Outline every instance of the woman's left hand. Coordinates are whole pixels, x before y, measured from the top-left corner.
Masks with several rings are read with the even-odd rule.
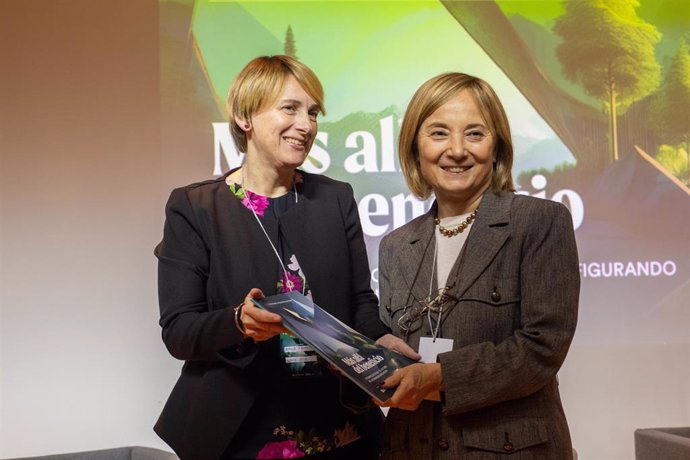
[[[398,370],[384,381],[382,388],[397,388],[392,398],[385,403],[377,404],[383,407],[394,407],[406,410],[412,411],[416,410],[423,400],[433,393],[443,390],[442,374],[440,363],[416,363]]]
[[[404,341],[404,340],[389,333],[379,338],[376,342],[377,343],[389,349],[397,352],[407,357],[416,361],[421,360],[421,355],[419,354]]]

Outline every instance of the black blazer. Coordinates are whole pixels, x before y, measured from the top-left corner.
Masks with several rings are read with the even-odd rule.
[[[228,445],[250,409],[257,393],[257,381],[265,368],[265,345],[243,340],[234,323],[233,307],[239,304],[253,287],[259,287],[267,296],[276,293],[276,284],[280,271],[277,259],[253,215],[229,190],[224,177],[173,190],[167,205],[163,241],[154,249],[158,260],[160,319],[163,341],[172,356],[185,361],[181,374],[154,429],[181,457],[198,460],[218,458]],[[321,176],[303,173],[305,182],[298,185],[299,202],[280,218],[281,231],[298,260],[311,289],[314,301],[344,322],[372,338],[377,338],[387,331],[378,318],[377,299],[370,287],[370,272],[357,208],[350,185]],[[263,225],[274,242],[278,237],[278,224],[267,219]]]

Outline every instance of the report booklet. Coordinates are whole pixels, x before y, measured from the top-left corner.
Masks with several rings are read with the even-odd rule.
[[[377,386],[396,370],[417,362],[396,352],[386,348],[351,328],[315,304],[312,300],[297,292],[293,291],[260,299],[251,299],[258,307],[281,316],[284,327],[315,349],[318,354],[335,367],[372,397],[381,402],[387,401],[394,393],[396,389],[382,389]]]

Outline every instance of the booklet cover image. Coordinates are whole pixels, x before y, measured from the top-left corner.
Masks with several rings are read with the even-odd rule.
[[[385,403],[393,394],[395,389],[382,389],[377,386],[397,369],[416,362],[396,352],[389,350],[351,328],[325,311],[308,298],[298,292],[293,291],[268,297],[263,299],[252,299],[255,304],[261,308],[280,315],[284,326],[311,346],[326,360],[375,399]]]

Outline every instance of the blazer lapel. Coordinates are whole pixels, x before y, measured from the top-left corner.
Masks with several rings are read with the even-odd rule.
[[[301,268],[307,277],[307,279],[313,265],[322,263],[318,253],[319,243],[315,234],[314,230],[319,227],[319,221],[314,219],[318,217],[318,211],[316,214],[304,203],[305,199],[301,198],[299,202],[281,217],[281,229],[298,259]]]
[[[466,242],[462,257],[457,261],[453,270],[459,269],[460,277],[458,286],[452,290],[456,297],[461,297],[475,281],[490,263],[508,238],[510,231],[509,224],[510,208],[514,195],[510,193],[504,193],[497,195],[490,189],[485,192],[481,201],[477,218],[472,226],[470,233]]]
[[[324,259],[324,255],[328,253],[327,249],[332,249],[332,243],[323,237],[323,229],[334,221],[329,220],[322,200],[317,195],[319,187],[306,176],[304,182],[298,186],[299,200],[290,210],[281,216],[280,221],[281,230],[296,258],[313,294],[319,293],[324,286],[328,286],[329,280],[324,272],[324,263],[338,263],[337,260]],[[343,255],[342,251],[337,253]]]
[[[436,203],[434,203],[429,211],[417,220],[412,222],[413,226],[407,235],[407,240],[398,259],[400,265],[396,268],[402,276],[408,289],[416,300],[426,299],[429,295],[429,286],[435,287],[436,281],[431,279],[434,245],[434,225],[433,220],[436,213]]]

